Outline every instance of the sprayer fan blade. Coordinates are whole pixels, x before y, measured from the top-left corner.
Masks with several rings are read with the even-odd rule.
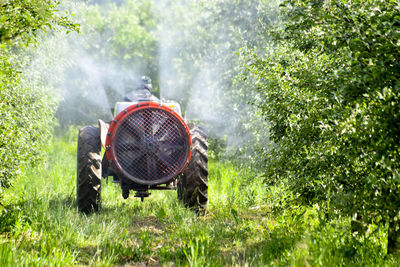
[[[142,139],[145,135],[145,128],[144,123],[145,125],[145,120],[143,114],[143,112],[138,112],[136,117],[135,120],[135,126],[134,131],[136,131],[136,133],[139,139]]]
[[[169,124],[172,125],[173,125],[171,120],[169,119],[168,119],[164,121],[156,132],[154,136],[158,139],[157,140],[161,142],[166,140],[166,137],[171,134],[171,129],[167,129],[169,128],[165,126]]]
[[[144,123],[145,135],[147,136],[152,135],[152,122],[153,112],[146,112],[144,115]]]
[[[179,150],[183,150],[184,146],[185,145],[179,144],[175,144],[165,143],[161,142],[160,149],[161,150],[165,153],[169,155],[170,155]]]
[[[131,162],[131,164],[129,164],[128,169],[136,169],[139,161],[143,158],[145,154],[139,150],[138,151],[132,152],[132,156],[134,153],[134,156],[130,158],[129,158]]]
[[[130,169],[135,168],[136,163],[145,155],[140,151],[138,150],[133,151],[129,150],[121,152],[120,153],[121,158],[123,158],[128,165],[128,169]],[[130,163],[130,164],[128,163],[129,161]]]
[[[156,160],[153,155],[147,155],[147,160],[146,158],[147,164],[147,173],[148,177],[152,177],[156,176],[157,167],[157,163]]]
[[[132,127],[132,125],[128,125],[130,126],[126,127],[127,131],[127,133],[130,137],[132,141],[133,140],[137,143],[140,139],[140,129],[138,132],[136,128]]]
[[[165,115],[158,113],[157,114],[153,114],[152,121],[152,127],[153,127],[152,131],[152,135],[155,136],[159,130],[162,125],[163,127],[164,122],[168,119],[167,118]]]
[[[175,164],[171,161],[173,160],[164,152],[160,150],[155,154],[160,161],[167,167],[171,167]]]
[[[125,150],[131,150],[139,147],[139,145],[135,137],[125,132],[124,133],[121,137],[121,140],[118,146]]]

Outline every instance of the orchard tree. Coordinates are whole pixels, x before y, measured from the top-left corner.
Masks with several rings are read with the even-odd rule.
[[[248,50],[248,67],[251,75],[259,80],[259,91],[263,96],[258,105],[264,116],[271,124],[271,137],[273,142],[266,156],[266,176],[271,181],[284,181],[301,204],[317,204],[324,207],[328,213],[353,216],[365,223],[389,224],[388,253],[399,252],[400,222],[400,62],[400,8],[398,1],[388,0],[367,1],[357,0],[350,1],[340,0],[289,0],[282,3],[282,14],[286,21],[284,29],[275,31],[275,39],[278,44],[278,49],[266,49],[265,55]]]
[[[0,200],[2,193],[2,189],[10,186],[13,177],[19,173],[22,168],[36,165],[40,162],[44,147],[51,135],[55,104],[53,100],[47,96],[43,88],[26,88],[21,83],[21,62],[19,54],[22,50],[31,44],[37,42],[37,37],[40,32],[44,32],[62,27],[67,30],[77,30],[78,26],[70,22],[66,16],[57,11],[58,1],[46,0],[31,1],[27,0],[0,0],[0,7]]]

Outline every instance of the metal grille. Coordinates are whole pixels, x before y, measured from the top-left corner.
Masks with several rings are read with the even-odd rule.
[[[154,184],[166,182],[177,175],[185,163],[188,156],[189,145],[188,140],[188,135],[183,124],[172,114],[164,110],[156,108],[147,108],[135,111],[128,115],[119,125],[113,139],[113,147],[115,158],[123,174],[134,181],[145,184]]]

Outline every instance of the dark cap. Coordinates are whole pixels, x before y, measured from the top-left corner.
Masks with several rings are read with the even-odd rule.
[[[152,89],[152,83],[151,79],[147,76],[142,76],[140,80],[139,79],[139,84],[137,88],[138,89],[146,89],[150,91],[151,93]]]
[[[152,82],[150,78],[146,76],[142,76],[141,79],[142,83],[145,84],[152,84]]]

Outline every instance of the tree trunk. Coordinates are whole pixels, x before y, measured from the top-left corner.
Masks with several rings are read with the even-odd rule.
[[[397,215],[396,217],[390,218],[388,232],[388,239],[387,254],[400,254],[400,223]]]
[[[367,230],[367,225],[361,220],[363,219],[361,215],[357,213],[356,213],[351,222],[351,232],[352,234],[357,232],[360,234],[365,234]]]

